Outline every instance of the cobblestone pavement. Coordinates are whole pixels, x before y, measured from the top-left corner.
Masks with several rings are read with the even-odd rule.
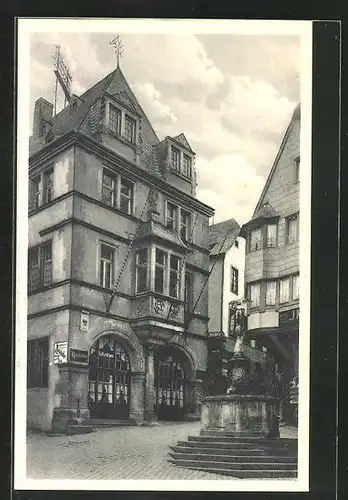
[[[235,478],[216,474],[190,470],[175,466],[168,462],[169,444],[176,444],[178,440],[186,440],[189,435],[198,435],[200,428],[199,422],[183,423],[164,424],[154,427],[119,427],[99,429],[89,434],[70,436],[50,436],[29,431],[27,438],[27,477],[31,479],[98,479],[102,480],[133,479],[183,479],[230,480]],[[284,428],[282,434],[286,432]]]

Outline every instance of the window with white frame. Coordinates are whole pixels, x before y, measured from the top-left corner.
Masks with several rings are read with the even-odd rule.
[[[298,239],[298,214],[294,214],[286,219],[286,242],[289,243],[293,243],[297,241]]]
[[[52,201],[54,197],[54,171],[53,167],[51,167],[36,175],[29,179],[29,209],[34,210]]]
[[[266,284],[266,302],[265,300],[266,305],[275,305],[276,301],[276,291],[277,285],[276,281],[267,281]]]
[[[112,246],[101,242],[100,253],[100,285],[104,288],[111,289],[114,283],[115,261],[115,248]]]
[[[262,232],[261,228],[259,228],[252,231],[251,230],[250,237],[250,251],[260,250],[261,246]]]
[[[183,154],[183,167],[182,172],[185,177],[191,178],[192,176],[192,158],[185,154]]]
[[[140,293],[144,292],[148,290],[148,248],[137,250],[136,255],[136,293]]]
[[[52,243],[51,241],[42,245],[28,250],[28,286],[29,292],[39,288],[49,286],[52,282]]]
[[[118,135],[121,135],[121,128],[122,114],[121,110],[110,104],[109,107],[109,129],[113,132]]]
[[[181,238],[185,241],[188,241],[190,238],[190,230],[191,214],[185,210],[181,208],[180,211],[180,234]]]
[[[298,300],[300,295],[300,284],[299,275],[294,275],[292,278],[292,299],[294,300]]]
[[[277,245],[277,224],[267,224],[266,229],[266,244],[265,246],[269,248],[272,247],[276,247]]]
[[[279,300],[281,304],[289,302],[290,288],[290,280],[289,278],[285,278],[280,280]]]
[[[180,150],[179,150],[173,146],[171,146],[171,166],[173,170],[180,172]]]
[[[249,290],[250,288],[250,305],[253,309],[253,307],[258,307],[260,304],[260,284],[258,283],[254,284],[251,284]]]
[[[116,173],[113,173],[104,167],[102,177],[102,191],[101,198],[102,202],[112,207],[117,208],[127,214],[132,215],[134,210],[134,199],[135,183],[132,181]]]
[[[236,267],[231,266],[230,269],[230,289],[231,293],[238,295],[238,269],[234,268]]]
[[[177,231],[178,227],[178,211],[179,213],[178,206],[177,206],[169,202],[167,202],[166,221],[166,226],[171,230]]]

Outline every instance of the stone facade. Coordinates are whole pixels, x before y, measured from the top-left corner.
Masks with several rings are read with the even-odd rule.
[[[201,291],[209,271],[207,227],[214,210],[195,199],[194,154],[183,135],[159,141],[119,68],[80,97],[75,109],[66,108],[53,118],[45,117],[50,123],[50,136],[40,135],[40,127],[36,128],[30,142],[29,244],[28,351],[28,426],[46,430],[65,431],[73,420],[89,417],[90,409],[103,399],[108,418],[130,418],[139,422],[158,419],[161,400],[170,406],[175,398],[179,400],[177,418],[195,418],[199,406],[200,384],[195,371],[205,372],[207,360],[208,290]],[[120,128],[112,131],[110,110],[113,105],[119,112]],[[178,165],[170,158],[173,148],[182,155]],[[67,350],[67,358],[58,358],[57,344]],[[91,366],[92,350],[97,359],[95,367]],[[119,411],[125,398],[126,410]],[[151,204],[154,192],[156,202]]]

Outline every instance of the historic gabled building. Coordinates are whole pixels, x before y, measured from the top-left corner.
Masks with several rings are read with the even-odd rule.
[[[196,199],[195,155],[184,134],[159,140],[144,112],[126,81],[122,69],[118,68],[80,96],[72,96],[68,105],[53,117],[53,105],[41,98],[35,103],[33,133],[30,139],[29,179],[28,321],[28,347],[27,406],[28,426],[65,432],[74,418],[105,418],[143,420],[195,418],[198,414],[201,384],[207,365],[208,289],[205,285],[209,272],[208,221],[214,210]]]
[[[248,311],[247,334],[249,338],[258,340],[267,347],[282,381],[283,419],[292,419],[294,407],[289,404],[291,397],[294,404],[297,397],[290,391],[290,387],[295,388],[298,382],[299,314],[299,256],[300,164],[300,104],[295,110],[251,220],[242,227],[242,233],[246,239],[245,279],[247,296],[249,303]]]

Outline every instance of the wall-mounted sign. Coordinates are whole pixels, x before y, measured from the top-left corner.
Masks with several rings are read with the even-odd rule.
[[[54,343],[54,347],[53,360],[54,364],[56,364],[67,363],[68,359],[68,344],[67,340],[62,342],[58,342]]]
[[[88,364],[89,360],[88,351],[72,348],[70,348],[69,353],[69,359],[71,362],[84,364]]]
[[[89,312],[87,311],[81,311],[80,320],[80,330],[83,331],[87,332],[89,328]]]

